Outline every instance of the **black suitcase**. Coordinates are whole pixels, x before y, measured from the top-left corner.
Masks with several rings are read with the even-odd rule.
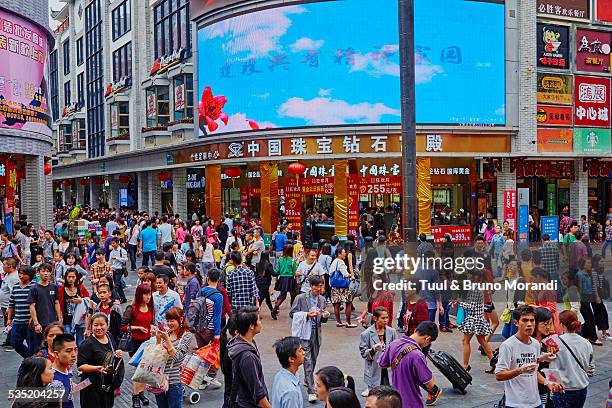
[[[427,356],[441,373],[452,383],[454,390],[463,395],[467,394],[466,387],[472,383],[472,377],[454,357],[443,351],[438,351],[430,350]]]

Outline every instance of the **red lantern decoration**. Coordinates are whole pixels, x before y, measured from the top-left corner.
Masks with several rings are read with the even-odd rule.
[[[79,182],[80,185],[83,186],[87,186],[89,184],[90,180],[88,179],[80,179]]]
[[[163,181],[167,181],[172,179],[172,174],[169,172],[165,171],[158,173],[158,180]]]
[[[63,181],[63,185],[66,187],[70,187],[72,185],[72,181],[67,179]]]
[[[94,178],[93,181],[94,184],[99,185],[105,184],[104,183],[104,179],[102,178]]]
[[[44,166],[44,175],[48,175],[51,174],[52,170],[52,167],[50,163],[45,163]]]
[[[237,178],[241,176],[241,169],[238,167],[230,167],[225,169],[225,173],[228,177],[233,178]]]
[[[25,179],[26,176],[25,169],[19,169],[17,172],[17,176],[18,180],[22,180]]]
[[[288,167],[288,171],[292,174],[298,176],[304,173],[306,169],[305,165],[299,162],[293,162],[295,163],[291,163]]]
[[[127,184],[130,180],[130,178],[128,176],[122,175],[118,178],[119,183],[123,184]]]

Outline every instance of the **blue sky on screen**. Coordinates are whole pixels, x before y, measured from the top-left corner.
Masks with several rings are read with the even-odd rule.
[[[219,127],[214,133],[251,129],[248,120],[256,122],[260,128],[293,127],[323,125],[400,123],[400,105],[397,9],[396,0],[382,0],[374,10],[368,0],[342,0],[276,8],[235,17],[203,28],[198,33],[199,65],[199,98],[205,86],[211,87],[214,96],[223,95],[228,99],[223,110],[230,119],[226,126],[218,119]],[[417,83],[417,122],[422,123],[472,123],[503,124],[505,120],[504,105],[505,91],[503,5],[457,0],[440,0],[434,8],[426,0],[417,1],[415,26],[417,51],[416,79]],[[477,20],[481,23],[470,27],[464,22]]]

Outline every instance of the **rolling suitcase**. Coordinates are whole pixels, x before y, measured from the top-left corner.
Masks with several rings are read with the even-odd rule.
[[[456,359],[449,354],[443,351],[438,351],[430,350],[427,356],[438,369],[452,384],[454,389],[458,392],[463,395],[467,394],[466,387],[472,383],[472,377]]]

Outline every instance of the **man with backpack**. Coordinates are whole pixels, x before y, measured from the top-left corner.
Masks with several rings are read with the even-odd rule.
[[[208,286],[202,288],[197,298],[191,302],[187,315],[187,322],[189,326],[194,333],[199,348],[207,345],[214,341],[219,343],[221,332],[221,321],[223,306],[223,295],[216,289],[220,278],[220,271],[215,268],[209,270],[208,275]],[[210,378],[208,381],[210,385],[218,388],[222,386],[220,382],[214,378],[216,374],[215,370],[211,369],[208,374]]]

